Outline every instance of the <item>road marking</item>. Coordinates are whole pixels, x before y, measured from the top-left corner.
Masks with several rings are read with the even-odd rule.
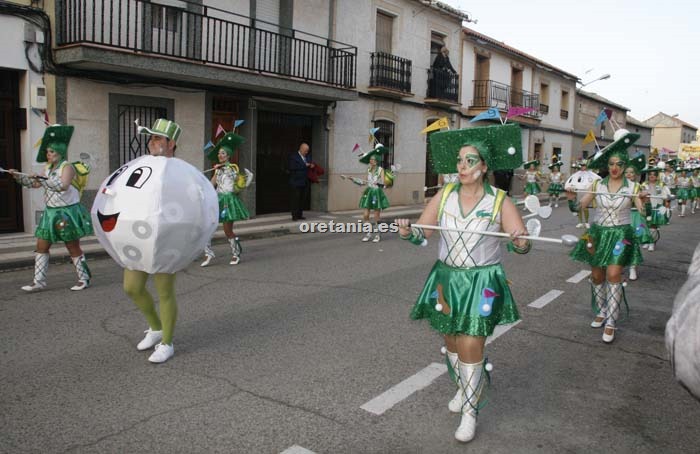
[[[529,304],[528,303],[528,307],[541,308],[545,306],[565,292],[558,290],[551,290],[545,294]]]
[[[514,323],[506,325],[497,325],[494,330],[493,334],[486,339],[486,345],[487,345],[494,341],[499,337],[504,334],[511,329],[521,322],[523,320],[519,320]]]
[[[567,280],[566,282],[575,284],[580,282],[591,274],[591,270],[582,270]]]
[[[302,447],[297,445],[293,445],[282,452],[279,454],[315,454],[314,452]]]
[[[335,219],[338,217],[334,216],[325,215],[322,215],[318,216],[319,218],[326,219]]]
[[[436,379],[447,372],[447,365],[438,363],[433,363],[428,366],[417,373],[361,406],[360,408],[376,415],[381,415],[388,410],[400,402],[414,393],[430,385]]]

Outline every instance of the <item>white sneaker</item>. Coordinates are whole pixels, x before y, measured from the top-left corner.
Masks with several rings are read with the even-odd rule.
[[[642,247],[644,249],[648,249],[649,245],[647,244],[643,244]]]
[[[209,255],[205,256],[205,260],[200,264],[201,267],[205,267],[208,266],[213,258],[212,256],[207,256]]]
[[[633,281],[637,280],[638,276],[637,277],[636,267],[630,267],[629,275],[629,279],[632,281]]]
[[[240,262],[240,258],[241,257],[233,255],[231,260],[230,263],[230,265],[236,265]]]
[[[172,344],[169,345],[167,344],[160,343],[156,345],[155,350],[151,355],[148,360],[153,363],[163,363],[169,359],[174,355],[174,348]]]
[[[475,435],[476,423],[476,417],[469,413],[467,413],[462,415],[461,421],[459,426],[455,433],[455,437],[458,441],[463,442],[468,442],[472,440]]]
[[[381,238],[379,234],[376,234],[372,240],[372,242],[377,243],[381,240]]]
[[[362,242],[368,242],[372,238],[372,234],[371,233],[368,233],[362,238]]]
[[[582,223],[578,223],[576,226],[576,228],[584,228],[584,224]]]
[[[26,285],[20,288],[26,292],[31,292],[41,290],[45,288],[47,286],[44,284],[40,284],[35,282],[31,285]]]
[[[558,203],[555,203],[554,207],[557,208],[558,208],[559,204],[558,206]]]
[[[157,344],[162,340],[162,330],[158,331],[153,331],[150,328],[143,332],[146,333],[145,337],[139,343],[137,346],[137,350],[141,351],[146,350],[151,348]]]
[[[650,243],[648,247],[648,251],[651,252],[655,250],[655,245],[654,243]]]
[[[89,281],[79,281],[78,284],[75,285],[70,288],[71,291],[80,291],[85,289],[89,287],[90,285]]]
[[[590,227],[591,227],[589,223],[585,223],[584,225],[586,229],[590,229]]]

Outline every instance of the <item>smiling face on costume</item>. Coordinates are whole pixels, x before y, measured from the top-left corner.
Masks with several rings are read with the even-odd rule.
[[[457,171],[459,175],[460,183],[465,185],[470,184],[480,183],[487,171],[487,167],[485,163],[481,158],[477,149],[474,146],[468,145],[462,147],[459,152],[457,164]]]
[[[228,162],[229,158],[229,156],[227,152],[222,147],[218,152],[217,156],[219,161],[219,163],[224,163]]]
[[[615,180],[621,179],[623,174],[623,169],[626,163],[616,156],[612,156],[608,161],[608,168],[610,177]]]

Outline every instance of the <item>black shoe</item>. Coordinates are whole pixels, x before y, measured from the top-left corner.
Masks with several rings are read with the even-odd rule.
[[[306,218],[302,216],[297,219],[301,220],[305,220]]]

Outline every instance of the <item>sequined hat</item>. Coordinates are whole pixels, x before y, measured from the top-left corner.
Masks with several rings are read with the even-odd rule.
[[[45,131],[36,159],[37,162],[47,162],[46,149],[50,148],[61,156],[64,161],[66,158],[68,145],[74,131],[74,126],[70,125],[61,125],[57,124],[48,127]]]
[[[218,162],[218,154],[219,150],[223,149],[227,154],[230,159],[237,148],[246,141],[243,137],[238,135],[233,132],[229,132],[224,135],[217,143],[215,147],[211,148],[207,155],[208,159],[213,162]]]

